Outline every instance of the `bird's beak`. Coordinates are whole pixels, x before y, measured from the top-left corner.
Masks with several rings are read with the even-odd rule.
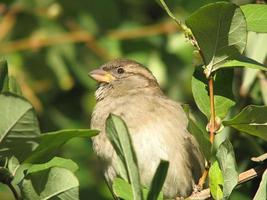
[[[90,71],[88,75],[98,82],[103,83],[103,82],[105,83],[109,83],[116,78],[110,74],[111,73],[105,71],[102,69],[94,69],[96,70],[92,70],[91,73]]]

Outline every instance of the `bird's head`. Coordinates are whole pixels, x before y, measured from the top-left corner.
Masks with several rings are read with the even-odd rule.
[[[117,59],[109,62],[103,65],[99,68],[91,71],[89,74],[93,79],[100,83],[100,87],[96,93],[97,99],[98,97],[97,93],[101,92],[101,96],[105,95],[114,95],[112,96],[120,95],[124,95],[134,91],[138,92],[142,91],[146,91],[147,88],[153,88],[158,87],[157,81],[150,71],[140,63],[131,60],[125,59]]]

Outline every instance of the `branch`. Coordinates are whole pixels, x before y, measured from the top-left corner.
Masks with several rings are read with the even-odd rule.
[[[215,123],[215,116],[216,118],[215,111],[214,98],[214,94],[213,90],[214,88],[213,83],[214,81],[212,75],[209,79],[209,84],[208,82],[209,88],[210,105],[210,109],[211,115],[209,125],[210,137],[210,141],[212,145],[214,141],[215,130],[216,132]]]
[[[88,33],[84,31],[77,31],[73,32],[61,34],[60,34],[50,37],[33,37],[5,43],[2,44],[0,48],[0,52],[3,53],[9,53],[11,52],[24,50],[31,49],[37,49],[42,47],[55,45],[64,43],[77,42],[88,42],[94,39],[93,38],[93,37]]]
[[[160,24],[154,25],[150,25],[136,28],[132,29],[124,30],[112,30],[108,32],[107,36],[111,37],[112,39],[123,40],[130,39],[134,39],[142,37],[146,37],[154,35],[165,34],[173,33],[179,31],[181,29],[177,29],[177,28],[176,24],[169,22],[165,22]]]
[[[252,168],[246,171],[239,174],[238,183],[237,185],[239,185],[251,180],[252,180],[262,175],[267,168],[267,163],[266,160],[263,164],[258,166],[254,168]],[[208,188],[198,192],[194,193],[189,197],[187,199],[197,200],[201,200],[210,198],[211,197],[210,193],[210,189]]]

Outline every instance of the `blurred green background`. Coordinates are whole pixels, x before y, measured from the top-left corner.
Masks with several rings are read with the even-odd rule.
[[[161,86],[167,95],[173,99],[190,105],[205,125],[205,118],[196,110],[191,91],[191,76],[194,70],[194,50],[177,28],[175,24],[155,0],[66,0],[62,1],[50,0],[0,0],[0,56],[8,61],[10,73],[17,79],[26,98],[32,103],[38,114],[42,132],[71,128],[88,128],[90,123],[90,115],[95,104],[94,93],[97,84],[87,76],[88,72],[107,61],[114,58],[122,57],[136,60],[149,67],[157,78]],[[101,171],[101,165],[92,150],[90,141],[75,139],[65,145],[61,152],[64,157],[72,159],[81,167],[77,174],[80,184],[80,196],[81,200],[90,199],[103,200],[112,198],[104,182]],[[248,103],[263,105],[267,100],[267,83],[266,74],[261,74],[261,79],[256,76],[245,79],[247,72],[236,70],[235,74],[234,89],[238,104],[233,111],[234,114]],[[226,129],[223,134],[230,134],[236,153],[239,169],[243,171],[256,165],[250,162],[250,157],[259,155],[267,150],[261,140],[250,136],[232,133],[234,131]],[[167,3],[179,19],[183,19],[201,6],[214,1],[210,0],[168,0]],[[257,180],[244,184],[235,190],[231,199],[251,199],[257,187],[259,182]],[[6,187],[0,184],[0,199],[13,199],[12,195]],[[254,1],[236,0],[235,3],[242,4]],[[256,51],[262,51],[260,46]]]

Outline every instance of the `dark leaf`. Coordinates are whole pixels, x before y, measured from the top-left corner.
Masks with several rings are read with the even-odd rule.
[[[240,8],[236,5],[232,3],[224,2],[219,2],[217,3],[209,4],[199,9],[190,16],[186,21],[187,26],[191,29],[196,40],[200,48],[204,58],[204,62],[206,67],[205,72],[207,77],[209,77],[214,68],[219,69],[221,64],[222,64],[229,59],[234,58],[239,55],[243,53],[246,45],[247,34],[245,18]]]
[[[158,199],[159,196],[167,174],[169,166],[169,162],[167,161],[161,160],[161,161],[152,180],[152,181],[147,198],[147,200],[154,200]]]
[[[250,105],[246,107],[240,112],[240,113],[233,118],[229,120],[223,121],[224,126],[230,126],[242,132],[256,136],[261,138],[267,141],[267,106],[260,106]]]
[[[8,69],[6,60],[0,60],[0,90],[1,92],[4,86],[5,79],[9,78],[8,77]]]

